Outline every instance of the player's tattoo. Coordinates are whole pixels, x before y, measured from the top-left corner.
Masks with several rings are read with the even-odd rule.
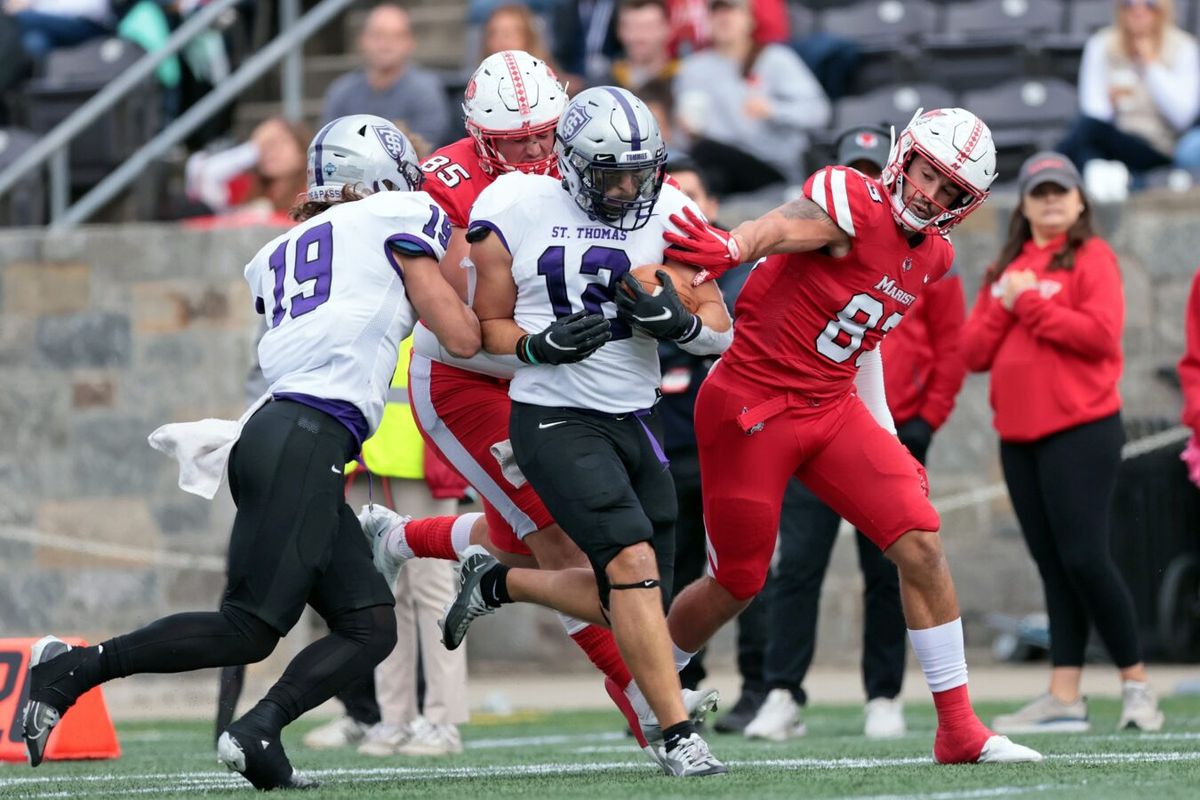
[[[788,219],[831,220],[826,211],[810,199],[805,197],[800,197],[779,207],[779,214]]]

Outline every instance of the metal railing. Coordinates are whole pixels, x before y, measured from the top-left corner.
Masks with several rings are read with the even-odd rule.
[[[69,206],[70,181],[68,149],[71,141],[140,86],[162,62],[185,47],[192,39],[209,29],[216,19],[240,0],[214,0],[179,26],[161,49],[147,54],[96,94],[52,130],[21,158],[0,172],[0,196],[48,161],[50,173],[50,226],[60,229],[82,223],[136,179],[149,163],[186,138],[266,72],[282,62],[282,109],[288,119],[301,118],[303,87],[303,43],[328,22],[356,0],[324,0],[300,17],[298,0],[280,0],[280,34],[138,150],[75,203]]]

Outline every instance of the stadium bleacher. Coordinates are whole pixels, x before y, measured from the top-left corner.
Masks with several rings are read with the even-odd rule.
[[[1113,0],[792,0],[790,9],[794,37],[820,33],[853,41],[862,56],[852,95],[836,101],[832,129],[814,137],[817,159],[839,128],[859,122],[904,124],[915,108],[964,103],[992,125],[1001,151],[1002,173],[1034,149],[1054,144],[1078,107],[1074,91],[1083,46],[1090,35],[1113,21]],[[43,135],[140,53],[138,46],[107,38],[56,52],[19,93],[14,141],[20,141],[20,127]],[[74,191],[93,184],[158,128],[156,86],[148,86],[78,141],[71,154]],[[456,108],[461,93],[464,1],[416,0],[409,5],[417,38],[417,60],[440,71]],[[304,114],[309,125],[318,122],[322,94],[333,78],[356,65],[355,41],[368,3],[351,11],[324,36],[306,45]],[[278,109],[278,81],[274,75],[251,88],[235,107],[233,134],[238,140]],[[1200,0],[1176,0],[1176,23],[1200,35]]]

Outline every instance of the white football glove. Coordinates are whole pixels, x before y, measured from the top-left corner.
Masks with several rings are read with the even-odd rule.
[[[383,534],[403,521],[403,517],[387,507],[377,504],[369,504],[363,506],[357,518],[368,541],[373,542],[376,537]]]

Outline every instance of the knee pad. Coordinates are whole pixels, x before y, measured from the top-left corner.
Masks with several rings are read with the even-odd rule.
[[[348,611],[328,621],[332,632],[359,645],[374,664],[378,664],[390,654],[397,642],[397,636],[394,609],[387,605],[378,605]]]
[[[226,603],[220,610],[221,614],[240,635],[242,652],[244,663],[256,663],[263,660],[272,653],[281,636],[272,626],[242,608]]]

